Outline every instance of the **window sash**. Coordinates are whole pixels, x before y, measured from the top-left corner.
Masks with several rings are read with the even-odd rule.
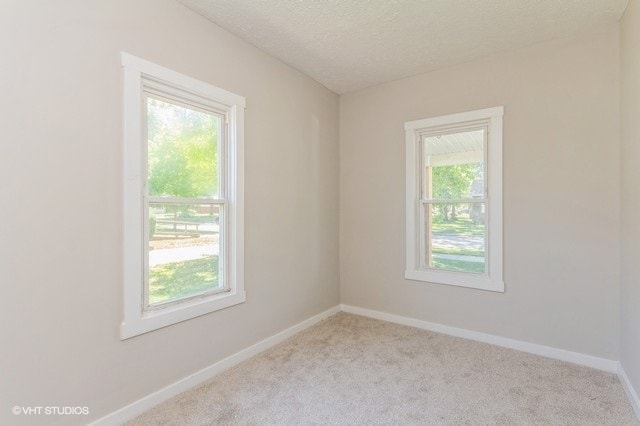
[[[228,232],[226,232],[227,227],[228,209],[228,203],[224,201],[220,202],[214,202],[209,199],[200,199],[169,197],[145,197],[143,210],[145,219],[143,225],[143,232],[144,238],[143,245],[144,249],[143,264],[143,295],[142,299],[143,303],[142,308],[143,312],[161,309],[188,301],[231,291],[230,283],[227,278],[228,259],[227,250],[228,244],[227,240]],[[159,303],[151,305],[149,302],[150,296],[150,269],[149,265],[150,229],[150,205],[155,203],[170,204],[192,204],[216,206],[220,206],[219,212],[218,267],[218,282],[223,284],[217,288],[183,297],[178,297]]]
[[[230,285],[226,277],[228,255],[226,251],[228,245],[227,239],[228,201],[225,195],[229,192],[226,187],[226,156],[227,134],[226,130],[227,114],[215,108],[216,103],[199,101],[198,96],[156,81],[152,87],[144,86],[142,99],[143,111],[141,115],[141,125],[144,131],[144,136],[142,140],[143,152],[144,185],[143,206],[144,219],[143,224],[143,244],[144,249],[143,262],[143,281],[142,308],[143,312],[162,309],[188,301],[231,291]],[[215,289],[183,297],[174,298],[161,303],[151,305],[149,301],[150,297],[149,239],[150,233],[149,208],[152,203],[178,204],[218,205],[221,218],[218,224],[219,228],[218,280],[222,285]],[[191,197],[153,196],[149,195],[148,172],[149,163],[148,156],[148,98],[156,99],[169,104],[179,106],[219,117],[221,121],[217,143],[218,159],[218,198],[202,197]]]
[[[490,276],[490,219],[489,221],[490,213],[489,203],[487,199],[460,199],[455,201],[448,200],[442,201],[426,200],[420,202],[420,207],[418,210],[418,247],[416,263],[419,269],[424,270],[448,271],[450,272]],[[427,227],[425,215],[425,206],[437,204],[460,204],[460,203],[485,205],[484,217],[484,272],[481,273],[477,272],[457,271],[444,268],[436,268],[428,265],[426,260],[428,252],[427,247],[430,243],[429,239],[432,235],[427,236]],[[432,223],[430,223],[432,229]]]
[[[453,204],[476,203],[480,203],[484,202],[485,203],[490,200],[487,198],[453,198],[449,199],[443,198],[437,198],[433,199],[419,199],[418,202],[424,204]]]
[[[419,206],[418,213],[418,247],[416,263],[421,270],[447,270],[443,268],[437,268],[430,266],[426,260],[428,252],[427,248],[431,243],[432,234],[427,235],[428,228],[433,229],[432,223],[426,224],[425,206],[437,204],[485,204],[484,261],[484,273],[476,273],[460,271],[455,272],[468,273],[489,276],[490,263],[489,230],[490,221],[488,219],[490,213],[488,183],[490,177],[488,173],[488,154],[489,120],[480,120],[471,122],[459,123],[431,128],[417,132],[419,144],[418,143],[419,160],[418,164],[420,179],[417,194]],[[427,165],[425,161],[427,153],[426,138],[441,136],[480,130],[483,132],[483,198],[473,198],[469,197],[457,198],[422,198],[422,195],[427,193],[424,187],[426,180],[425,172]]]
[[[143,89],[142,106],[143,110],[141,116],[142,121],[140,124],[144,134],[142,139],[143,145],[142,150],[143,166],[144,178],[143,182],[144,188],[144,195],[149,197],[148,172],[148,118],[147,99],[150,97],[157,100],[219,117],[221,121],[221,125],[219,131],[217,148],[218,158],[218,193],[219,199],[226,200],[228,196],[229,190],[227,186],[227,174],[228,130],[229,118],[228,111],[221,110],[213,106],[208,107],[207,103],[197,103],[194,101],[182,101],[181,96],[175,95],[157,95],[156,91],[163,93],[159,90],[150,92],[147,90]],[[214,199],[206,197],[196,197],[199,199]],[[180,89],[173,89],[174,91],[181,90],[181,93],[188,93]],[[162,87],[170,88],[171,86],[165,84]],[[159,85],[163,83],[155,83]]]
[[[419,171],[420,180],[418,188],[417,197],[421,199],[422,195],[426,193],[424,186],[426,180],[424,175],[426,166],[425,161],[426,148],[425,147],[425,139],[430,137],[447,135],[457,133],[469,132],[479,130],[483,130],[483,194],[486,199],[489,195],[489,188],[488,184],[489,178],[489,157],[488,153],[489,131],[489,120],[482,120],[478,121],[443,126],[426,130],[418,131],[416,135],[418,139]]]

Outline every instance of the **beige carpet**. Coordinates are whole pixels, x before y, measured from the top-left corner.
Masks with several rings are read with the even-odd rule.
[[[284,424],[290,425],[313,424],[507,424],[638,425],[617,376],[588,368],[507,349],[344,313],[340,313],[218,376],[205,384],[164,403],[132,421],[131,425]]]

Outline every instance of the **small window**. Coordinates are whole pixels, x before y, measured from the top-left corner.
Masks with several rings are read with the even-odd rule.
[[[407,180],[406,187],[407,230],[406,243],[406,278],[415,280],[504,292],[502,277],[502,125],[503,107],[487,109],[420,120],[405,123]]]
[[[243,260],[242,159],[244,98],[124,53],[121,58],[125,72],[125,203],[125,258],[125,317],[120,331],[123,339],[237,304],[245,300],[242,269]]]

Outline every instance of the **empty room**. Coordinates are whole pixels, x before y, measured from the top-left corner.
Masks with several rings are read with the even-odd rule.
[[[508,424],[639,425],[640,417],[640,0],[1,0],[0,5],[1,86],[0,225],[1,328],[0,419],[1,425],[418,424]]]

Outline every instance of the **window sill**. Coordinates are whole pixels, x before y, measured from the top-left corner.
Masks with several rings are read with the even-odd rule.
[[[200,316],[235,305],[242,303],[246,301],[246,295],[245,290],[237,293],[225,293],[212,295],[205,298],[196,298],[187,300],[183,302],[169,305],[160,309],[149,310],[142,312],[137,312],[125,317],[120,329],[121,336],[121,340],[123,340]]]
[[[432,270],[405,270],[405,278],[409,280],[419,281],[463,287],[496,292],[504,292],[504,282],[501,280],[496,280],[486,275],[480,274],[471,274],[463,272]]]

